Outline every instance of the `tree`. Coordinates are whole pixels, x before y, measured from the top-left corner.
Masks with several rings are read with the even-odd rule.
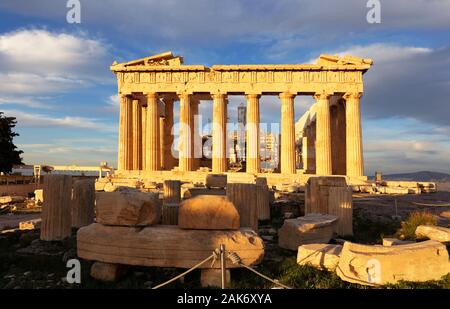
[[[24,152],[17,149],[13,142],[13,138],[20,135],[12,130],[15,126],[17,122],[15,117],[6,117],[3,112],[0,112],[0,172],[7,173],[5,174],[11,173],[13,165],[22,165],[23,163],[20,155]]]

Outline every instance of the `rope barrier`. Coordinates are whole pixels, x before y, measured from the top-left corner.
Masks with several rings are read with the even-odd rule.
[[[175,281],[189,273],[195,269],[199,267],[209,261],[210,259],[214,259],[215,256],[214,253],[212,255],[195,265],[191,268],[184,272],[169,280],[154,287],[151,289],[157,289],[166,285],[174,281]]]
[[[279,281],[275,279],[271,279],[271,278],[267,276],[244,264],[238,254],[234,252],[227,251],[227,257],[233,264],[238,265],[251,271],[262,278],[271,282],[276,285],[281,287],[285,289],[292,289],[292,288],[279,282]],[[175,281],[191,272],[197,268],[201,266],[210,260],[212,260],[211,269],[217,260],[219,260],[221,252],[220,249],[215,249],[211,255],[192,267],[186,271],[165,282],[158,285],[151,289],[158,289]]]

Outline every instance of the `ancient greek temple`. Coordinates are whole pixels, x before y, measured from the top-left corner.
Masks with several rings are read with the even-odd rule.
[[[360,108],[360,101],[363,91],[363,75],[373,64],[372,60],[348,56],[321,55],[314,64],[250,65],[214,65],[210,67],[202,65],[184,65],[182,57],[168,52],[124,63],[115,63],[110,67],[117,77],[120,100],[120,118],[118,160],[118,172],[131,175],[161,175],[165,170],[180,174],[198,171],[199,167],[194,145],[196,130],[193,119],[199,112],[199,100],[213,100],[212,159],[212,173],[226,173],[228,169],[227,148],[227,107],[229,95],[246,95],[246,174],[255,175],[260,174],[260,98],[265,95],[277,95],[281,102],[280,175],[291,180],[311,175],[345,175],[353,179],[364,179],[364,169]],[[294,117],[294,98],[301,95],[313,96],[317,102],[297,121]],[[175,121],[180,122],[179,139],[179,157],[175,158],[172,153],[174,138],[172,129]],[[179,120],[174,118],[174,104],[179,104]]]

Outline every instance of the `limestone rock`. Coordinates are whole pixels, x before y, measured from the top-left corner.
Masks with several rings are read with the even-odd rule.
[[[94,222],[95,215],[94,211],[95,199],[95,192],[94,181],[90,179],[83,179],[75,182],[73,186],[72,201],[72,226],[77,228],[88,225]]]
[[[383,238],[382,243],[383,246],[387,246],[402,245],[415,243],[415,241],[409,241],[401,240],[394,238]]]
[[[256,195],[257,201],[258,219],[261,220],[269,220],[270,218],[270,193],[267,182],[267,178],[263,177],[257,177],[256,180]]]
[[[114,282],[120,277],[122,268],[121,265],[108,263],[99,262],[95,262],[91,267],[90,274],[93,278],[101,281],[110,282]]]
[[[156,224],[160,222],[161,214],[161,202],[158,197],[158,193],[129,192],[125,191],[120,191],[116,192],[96,192],[96,208],[97,222],[106,225],[131,226],[146,226]]]
[[[35,197],[35,202],[40,203],[42,203],[44,201],[43,196],[43,189],[38,189],[34,191]]]
[[[433,226],[419,225],[416,230],[415,233],[418,238],[422,238],[424,237],[433,240],[448,244],[450,243],[450,228],[441,227],[437,226]]]
[[[103,191],[108,192],[115,192],[118,188],[118,186],[117,186],[112,183],[105,183],[103,187]]]
[[[257,264],[262,260],[264,253],[264,247],[262,239],[250,229],[242,228],[237,231],[191,230],[180,229],[176,226],[160,225],[142,228],[115,226],[107,226],[95,223],[77,230],[77,248],[79,257],[85,259],[118,264],[148,266],[189,268],[211,255],[214,250],[224,243],[226,250],[237,253],[245,265],[252,265]],[[220,268],[220,262],[216,261],[212,267],[210,262],[205,264],[200,268]],[[240,267],[227,259],[226,268]]]
[[[450,272],[450,265],[448,253],[445,246],[437,241],[430,240],[428,241],[411,244],[395,246],[365,245],[345,242],[340,257],[339,263],[336,271],[338,275],[342,280],[354,283],[369,285],[395,283],[401,280],[408,281],[421,282],[431,280],[438,280],[443,276]]]
[[[202,195],[189,199],[182,202],[179,210],[178,219],[178,224],[180,228],[189,229],[201,229],[224,230],[237,230],[240,226],[240,216],[235,206],[224,196]]]
[[[227,185],[227,175],[225,174],[208,174],[206,177],[206,187],[209,188],[225,188]]]
[[[105,187],[107,183],[101,182],[96,181],[95,184],[95,191],[104,191]]]
[[[227,198],[235,205],[240,217],[240,227],[250,227],[257,232],[258,228],[258,220],[257,197],[256,198],[257,191],[256,184],[230,183],[227,186]]]
[[[71,235],[71,206],[72,184],[72,177],[68,175],[46,175],[44,178],[44,202],[42,208],[42,220],[40,238],[41,240],[50,241],[55,241],[62,240]]]
[[[308,264],[314,267],[321,269],[325,269],[331,271],[335,270],[339,262],[339,256],[342,249],[342,245],[324,244],[308,244],[298,247],[297,263],[300,265],[306,265]]]
[[[20,203],[23,203],[25,201],[25,197],[19,196],[2,196],[4,197],[0,197],[0,204]]]
[[[19,223],[19,229],[22,230],[32,230],[40,228],[42,220],[42,219],[38,218],[40,219],[35,219],[27,221],[24,221]]]
[[[280,247],[296,251],[301,244],[325,243],[329,242],[333,235],[333,231],[337,222],[338,216],[321,214],[308,214],[306,216],[285,220],[283,225],[278,232],[278,243]]]
[[[163,186],[163,196],[164,204],[168,204],[179,203],[181,202],[181,181],[177,180],[165,180]]]
[[[201,272],[201,286],[204,287],[221,287],[221,270],[219,269],[202,269]],[[226,270],[225,273],[225,280],[226,286],[227,288],[230,284],[231,280],[230,270]]]

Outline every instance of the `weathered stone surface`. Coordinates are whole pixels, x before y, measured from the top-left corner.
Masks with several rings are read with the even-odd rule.
[[[95,191],[104,191],[105,187],[107,183],[103,182],[96,181],[95,184]]]
[[[113,282],[117,280],[120,276],[122,272],[122,268],[121,265],[108,263],[98,262],[96,262],[92,264],[90,272],[90,276],[98,280],[108,282]]]
[[[220,269],[202,269],[201,272],[201,286],[204,287],[221,287],[221,278],[222,278]],[[226,270],[225,273],[225,283],[226,283],[225,287],[229,287],[231,280],[230,270]]]
[[[243,228],[237,231],[191,230],[181,229],[175,226],[159,225],[141,229],[130,227],[106,226],[96,223],[78,230],[77,239],[78,256],[85,259],[119,264],[149,266],[189,268],[211,255],[214,250],[224,244],[227,250],[235,252],[241,257],[242,262],[246,265],[258,264],[262,260],[264,253],[264,247],[262,239],[252,230]],[[212,267],[210,262],[205,264],[200,268],[220,268],[220,262],[216,261]],[[240,267],[227,259],[226,268],[233,268]]]
[[[158,197],[158,193],[131,192],[123,191],[116,192],[96,192],[96,214],[97,222],[106,225],[131,226],[146,226],[156,224],[160,222],[161,214],[161,202]]]
[[[25,201],[25,197],[19,196],[4,196],[0,197],[0,204],[18,203],[21,203]]]
[[[193,187],[195,188],[191,188],[185,193],[184,197],[187,198],[196,197],[202,195],[218,195],[225,196],[226,194],[226,190],[222,188],[211,188]]]
[[[94,222],[95,215],[94,211],[95,201],[95,193],[94,180],[88,179],[84,180],[79,180],[75,182],[73,186],[72,201],[72,226],[77,228],[88,225]]]
[[[342,187],[329,187],[328,206],[328,214],[334,215],[338,217],[338,221],[336,225],[336,231],[337,235],[344,236],[349,236],[353,235],[353,204],[352,195],[353,191],[351,187],[347,186]]]
[[[209,188],[225,188],[227,185],[227,175],[223,174],[208,174],[206,177],[206,187]]]
[[[256,194],[257,192],[255,184],[229,183],[227,186],[227,196],[230,201],[235,205],[238,211],[240,218],[240,227],[250,227],[257,232],[258,228],[258,220],[257,199]]]
[[[450,228],[441,227],[437,226],[431,226],[419,225],[416,230],[415,233],[418,238],[426,238],[448,244],[450,243]]]
[[[103,187],[103,191],[108,192],[113,192],[117,191],[118,187],[119,186],[112,184],[114,183],[105,183]]]
[[[300,265],[310,265],[317,268],[324,269],[331,271],[335,270],[339,262],[339,256],[342,249],[342,245],[324,244],[306,244],[298,247],[297,262]]]
[[[402,245],[415,243],[415,241],[409,241],[401,240],[394,238],[383,238],[382,243],[383,246],[387,246]]]
[[[256,180],[256,191],[257,204],[258,216],[258,220],[269,220],[270,218],[270,192],[267,183],[267,179],[264,177],[257,177]]]
[[[51,241],[61,240],[71,235],[71,206],[72,184],[72,177],[67,175],[46,175],[44,178],[44,200],[42,208],[42,219],[40,240]]]
[[[420,282],[431,280],[438,280],[443,276],[450,272],[450,265],[448,253],[444,245],[436,241],[428,241],[396,246],[364,245],[345,242],[341,253],[339,262],[336,272],[342,280],[354,283],[369,285],[395,283],[401,280]]]
[[[179,210],[178,219],[178,224],[180,228],[189,229],[201,229],[224,230],[237,230],[240,226],[240,216],[235,206],[224,196],[201,195],[194,198],[189,199],[182,202]]]
[[[309,178],[305,188],[305,213],[325,213],[323,214],[329,213],[329,209],[328,205],[329,201],[329,189],[332,187],[346,187],[347,185],[345,177],[337,176],[325,176],[323,177],[311,177]]]
[[[285,220],[283,225],[278,232],[278,243],[280,247],[292,250],[297,251],[299,246],[304,244],[323,243],[329,242],[333,235],[333,231],[338,218],[334,215],[316,214],[308,214],[306,216]]]
[[[35,219],[27,221],[20,222],[19,225],[19,229],[22,230],[32,230],[37,229],[41,227],[42,219],[38,218],[40,219]]]

